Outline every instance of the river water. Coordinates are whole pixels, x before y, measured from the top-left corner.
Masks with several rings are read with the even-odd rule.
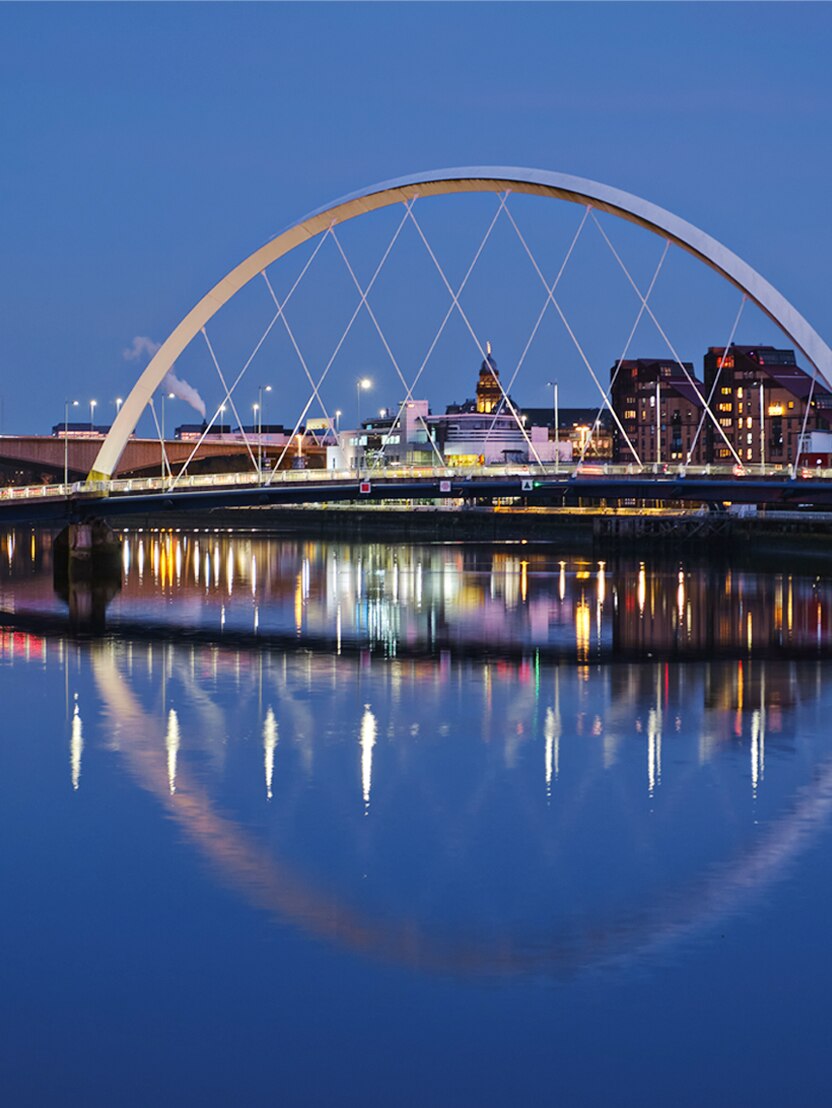
[[[4,1104],[271,1104],[396,1105],[820,1103],[827,1099],[829,857],[832,840],[832,579],[812,567],[745,567],[556,554],[531,543],[488,546],[324,543],[209,532],[129,534],[119,577],[95,587],[54,588],[50,536],[20,530],[0,534],[0,819],[2,854],[0,1085]]]

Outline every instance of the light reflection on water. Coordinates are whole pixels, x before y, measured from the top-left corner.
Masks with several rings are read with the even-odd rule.
[[[612,563],[583,554],[555,559],[543,546],[521,543],[493,546],[364,544],[258,538],[217,532],[156,532],[125,534],[122,581],[90,598],[88,585],[74,584],[68,591],[69,611],[97,609],[99,627],[125,632],[145,629],[150,623],[177,631],[236,634],[254,639],[287,638],[340,649],[366,646],[389,655],[445,649],[523,653],[539,650],[584,663],[610,658],[665,656],[677,657],[826,655],[832,645],[832,580],[807,572],[738,570],[730,566],[624,558]],[[47,537],[28,543],[12,531],[0,539],[7,557],[0,565],[0,611],[64,611],[51,586],[51,545]]]
[[[827,740],[832,662],[825,660],[829,582],[815,577],[630,562],[623,565],[547,557],[540,550],[328,544],[152,534],[125,545],[124,580],[106,612],[107,635],[74,637],[43,617],[62,610],[52,591],[48,545],[4,544],[0,668],[8,743],[19,749],[19,776],[6,784],[31,821],[47,815],[55,838],[86,816],[105,837],[115,821],[132,848],[133,879],[154,882],[160,842],[189,882],[203,880],[302,940],[291,956],[312,975],[320,947],[336,958],[328,984],[336,996],[347,959],[357,955],[366,987],[381,988],[380,966],[465,987],[472,981],[567,984],[587,975],[692,961],[728,930],[742,928],[793,876],[813,844],[827,839],[832,795],[832,757]],[[59,721],[60,737],[30,722],[48,709]],[[240,918],[229,909],[228,951],[230,958]],[[202,926],[182,904],[182,930]],[[281,949],[269,949],[271,973],[281,964]],[[42,769],[36,786],[27,768],[29,757]],[[467,1018],[477,1026],[477,1001],[471,1000]]]

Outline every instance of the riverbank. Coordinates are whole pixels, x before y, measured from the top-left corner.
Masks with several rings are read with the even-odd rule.
[[[813,558],[823,563],[832,557],[832,513],[801,512],[717,513],[653,511],[588,511],[502,507],[453,510],[420,506],[392,507],[370,506],[268,507],[253,509],[221,509],[199,514],[168,512],[161,516],[136,516],[120,521],[124,528],[225,529],[310,538],[402,542],[467,542],[520,541],[544,543],[556,550],[582,550],[607,554],[641,552],[681,551],[728,555]]]

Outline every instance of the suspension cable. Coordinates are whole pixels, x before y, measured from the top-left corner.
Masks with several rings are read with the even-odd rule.
[[[606,395],[611,396],[614,387],[623,363],[626,358],[638,327],[645,311],[645,304],[641,303],[636,318],[629,334],[623,351],[615,366]],[[649,300],[667,255],[670,244],[669,240],[665,240],[665,245],[662,253],[645,295],[645,302]],[[603,405],[599,409],[582,450],[579,462],[583,462],[593,437],[600,424],[600,419],[603,409]]]
[[[748,296],[744,292],[741,298],[740,305],[733,324],[728,341],[724,349],[712,384],[707,403],[710,404],[716,391],[729,350],[733,342],[738,325]],[[704,407],[693,440],[687,456],[686,464],[689,465],[705,422],[705,410]]]
[[[645,304],[645,308],[676,362],[679,366],[701,403],[736,460],[738,465],[742,465],[741,459],[705,400],[696,382],[679,356],[651,308],[646,302],[639,289],[597,218],[593,215],[595,224],[637,295]]]
[[[615,421],[638,465],[641,465],[641,460],[622,423],[616,411],[610,403],[593,367],[589,365],[589,360],[586,356],[583,348],[578,341],[572,328],[553,294],[549,292],[541,268],[522,234],[515,224],[515,231],[520,239],[523,247],[546,291],[547,299],[551,301],[566,330],[567,334],[571,338],[580,357],[593,380],[598,391],[602,396]]]
[[[453,305],[459,313],[477,348],[484,362],[487,355],[468,317],[460,303],[458,295],[455,295],[442,267],[421,228],[417,223],[417,230],[446,288],[452,299]],[[503,385],[499,378],[495,376],[496,381],[512,415],[530,451],[537,460],[537,465],[544,466],[537,451],[507,394]]]
[[[363,299],[360,299],[317,382],[318,390],[326,378],[336,358],[348,336],[361,310]],[[367,286],[364,295],[368,295],[375,283],[391,252],[407,220],[407,213],[405,213],[398,225]],[[292,440],[290,439],[285,446],[266,482],[267,485],[271,484],[288,450]],[[296,434],[307,413],[314,397],[310,396],[294,426],[292,437]],[[327,230],[327,237],[334,237],[334,224]]]

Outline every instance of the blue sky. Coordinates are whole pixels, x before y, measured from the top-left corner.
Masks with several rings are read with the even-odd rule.
[[[45,431],[62,417],[65,397],[96,398],[103,421],[115,396],[124,395],[139,365],[122,357],[137,335],[160,341],[202,294],[254,247],[307,211],[378,180],[437,167],[472,164],[534,166],[593,178],[648,198],[704,228],[756,267],[831,341],[827,268],[832,238],[826,207],[832,164],[831,7],[824,4],[469,4],[3,5],[0,9],[0,140],[0,389],[3,432]],[[503,374],[510,374],[540,305],[541,287],[510,275],[521,260],[507,227],[495,238],[485,273],[467,303],[479,334],[493,340]],[[413,238],[378,298],[379,318],[411,376],[448,300]],[[681,355],[700,367],[705,345],[726,341],[738,298],[683,259],[668,259],[668,285],[658,301]],[[576,261],[563,295],[602,372],[617,358],[635,307],[618,275],[623,307],[601,292],[590,263],[604,264],[597,236]],[[317,285],[298,295],[293,321],[318,366],[354,308],[355,295],[333,251]],[[549,318],[515,392],[523,403],[545,403],[545,379],[558,376],[567,402],[590,403],[597,395]],[[328,382],[327,404],[350,408],[356,374],[370,372],[377,383],[373,402],[395,403],[401,392],[369,323],[362,319]],[[477,197],[457,208],[424,209],[424,223],[450,272],[462,272],[493,211],[493,198]],[[435,408],[470,394],[479,359],[457,320],[423,380]],[[272,418],[291,422],[306,395],[285,337],[277,337],[240,392],[242,411],[265,380],[275,385]],[[530,200],[516,210],[538,242],[543,266],[553,277],[581,211],[569,205]],[[226,369],[238,368],[269,318],[253,289],[211,329]],[[363,280],[371,272],[394,223],[344,228],[344,242]],[[616,242],[644,281],[659,258],[660,242],[613,220]],[[183,357],[179,369],[213,404],[219,386],[202,348]],[[740,341],[777,340],[751,310],[743,316]],[[631,354],[665,354],[655,335],[639,331]],[[285,293],[302,258],[274,276]],[[604,281],[617,279],[607,254]],[[176,421],[193,415],[177,401]]]

